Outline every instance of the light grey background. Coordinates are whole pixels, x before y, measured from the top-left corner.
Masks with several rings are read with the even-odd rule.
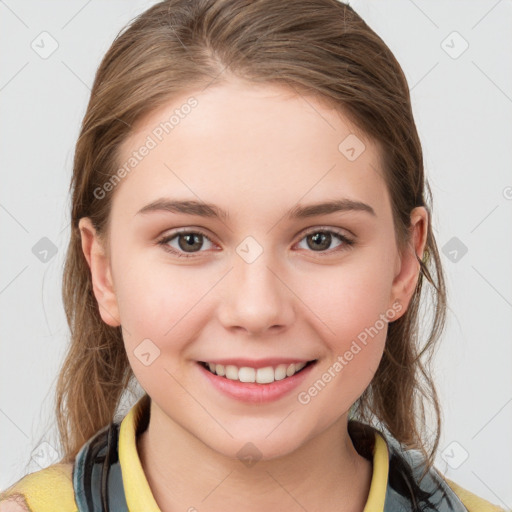
[[[512,507],[512,321],[511,237],[512,177],[512,2],[503,0],[460,1],[362,0],[349,2],[390,47],[405,71],[411,90],[415,118],[423,145],[426,171],[434,194],[434,227],[448,278],[449,317],[447,329],[436,359],[436,377],[443,409],[444,426],[436,466],[448,477],[477,494],[508,509]],[[52,415],[55,379],[66,348],[68,333],[60,293],[63,259],[69,235],[69,204],[68,191],[74,147],[97,66],[117,33],[130,19],[154,3],[146,1],[75,1],[0,0],[0,173],[0,225],[3,250],[0,271],[1,351],[0,362],[0,490],[30,471],[55,461],[56,433]],[[56,247],[55,255],[37,252],[45,236]],[[59,45],[48,57],[53,44]]]

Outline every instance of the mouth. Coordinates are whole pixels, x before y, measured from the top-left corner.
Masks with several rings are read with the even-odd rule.
[[[225,380],[231,380],[245,383],[270,384],[276,381],[285,380],[304,371],[307,368],[315,364],[319,360],[315,359],[305,362],[297,363],[281,364],[273,366],[267,366],[263,368],[254,368],[246,366],[239,367],[234,365],[225,365],[199,361],[198,364],[214,375],[221,377]]]

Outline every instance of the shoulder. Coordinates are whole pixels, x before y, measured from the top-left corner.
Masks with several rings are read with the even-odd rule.
[[[505,512],[505,509],[491,503],[476,495],[449,479],[445,477],[443,478],[446,482],[462,502],[469,512]]]
[[[72,479],[73,463],[59,463],[27,475],[16,482],[0,494],[0,512],[44,512],[51,511],[60,512],[77,511],[75,500]]]
[[[411,503],[420,502],[421,510],[441,512],[505,512],[504,509],[491,503],[463,488],[446,477],[435,467],[426,468],[426,461],[422,453],[415,449],[407,449],[395,439],[387,436],[389,452],[389,476],[386,503],[391,506],[390,510],[410,510]]]

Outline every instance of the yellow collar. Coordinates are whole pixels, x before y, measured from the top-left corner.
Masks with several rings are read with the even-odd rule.
[[[144,414],[144,404],[147,399],[145,394],[131,409],[121,423],[119,437],[119,456],[127,505],[130,511],[144,510],[146,512],[161,512],[153,496],[141,464],[136,445],[136,436],[137,428]],[[373,453],[373,474],[368,499],[363,512],[383,512],[387,486],[389,467],[389,456],[386,442],[382,436],[376,432]]]

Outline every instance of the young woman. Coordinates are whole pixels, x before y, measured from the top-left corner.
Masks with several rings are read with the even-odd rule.
[[[412,113],[406,77],[388,47],[349,6],[335,0],[286,1],[168,0],[149,8],[117,37],[99,67],[76,149],[72,186],[72,229],[62,291],[72,337],[57,389],[57,417],[64,453],[60,463],[26,476],[1,495],[0,510],[222,511],[321,510],[325,512],[484,511],[502,510],[446,479],[433,466],[441,425],[435,386],[428,373],[428,358],[444,327],[446,300],[443,273],[431,222],[421,148]],[[122,396],[135,378],[146,392],[120,423],[113,420]],[[418,310],[430,291],[433,322],[425,340],[420,336]],[[437,426],[430,451],[424,427],[431,408]]]

